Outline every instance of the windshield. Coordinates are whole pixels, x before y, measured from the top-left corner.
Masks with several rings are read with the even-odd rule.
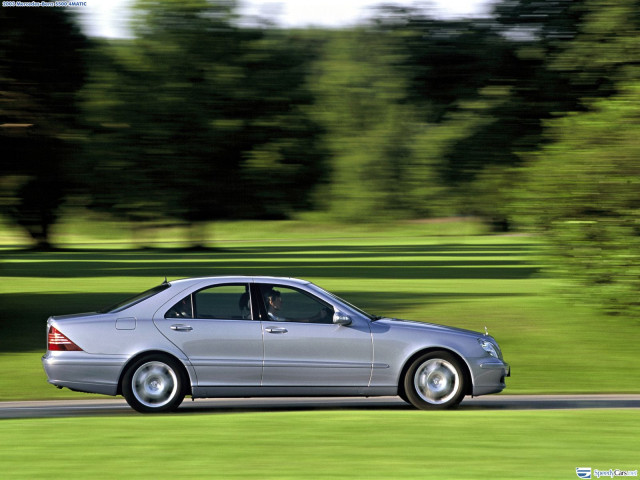
[[[359,308],[349,302],[334,294],[317,286],[317,285],[313,284],[314,287],[321,291],[325,294],[336,299],[342,303],[348,306],[352,309],[365,316],[371,320],[378,320],[382,318],[381,316],[375,315],[370,314]]]
[[[170,287],[170,283],[164,283],[160,285],[152,288],[134,296],[126,299],[116,304],[101,310],[97,313],[116,313],[121,311],[147,299],[165,290]]]

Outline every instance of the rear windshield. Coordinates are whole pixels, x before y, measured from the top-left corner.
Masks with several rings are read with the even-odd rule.
[[[126,309],[151,297],[165,290],[170,287],[170,283],[164,283],[160,285],[152,288],[118,303],[107,308],[100,310],[99,313],[116,313]]]

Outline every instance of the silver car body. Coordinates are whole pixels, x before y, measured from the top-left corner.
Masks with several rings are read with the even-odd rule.
[[[496,341],[486,334],[433,324],[372,317],[310,282],[290,278],[233,276],[185,279],[173,281],[153,296],[116,311],[49,317],[46,331],[53,327],[82,350],[76,351],[47,351],[42,360],[50,384],[78,391],[114,395],[122,393],[122,379],[129,365],[142,355],[156,353],[174,357],[183,365],[188,377],[188,392],[193,398],[253,396],[379,396],[400,394],[403,376],[413,360],[428,351],[445,351],[461,361],[468,379],[464,393],[475,396],[499,392],[505,388],[505,377],[510,375],[509,365],[504,362]],[[257,286],[266,284],[295,289],[327,305],[333,314],[332,323],[305,323],[274,320],[260,311],[251,299],[249,318],[167,318],[167,312],[180,301],[203,289],[218,285],[244,285],[254,298]],[[495,347],[493,355],[482,346],[488,343]]]

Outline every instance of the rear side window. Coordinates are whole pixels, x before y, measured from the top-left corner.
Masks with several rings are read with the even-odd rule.
[[[252,319],[250,295],[248,285],[244,284],[231,284],[229,285],[220,285],[204,289],[196,292],[193,296],[194,317],[204,319]]]
[[[178,302],[165,314],[165,318],[193,318],[193,310],[192,299],[191,294]]]

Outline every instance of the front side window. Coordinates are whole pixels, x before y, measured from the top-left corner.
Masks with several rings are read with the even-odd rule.
[[[203,289],[193,294],[193,301],[194,317],[204,319],[251,319],[251,306],[250,295],[248,285],[242,284],[235,284],[231,285],[221,285]]]
[[[272,284],[261,284],[260,291],[268,319],[272,321],[283,321],[313,323],[332,323],[334,311],[330,305],[307,293],[296,289],[284,286]]]

